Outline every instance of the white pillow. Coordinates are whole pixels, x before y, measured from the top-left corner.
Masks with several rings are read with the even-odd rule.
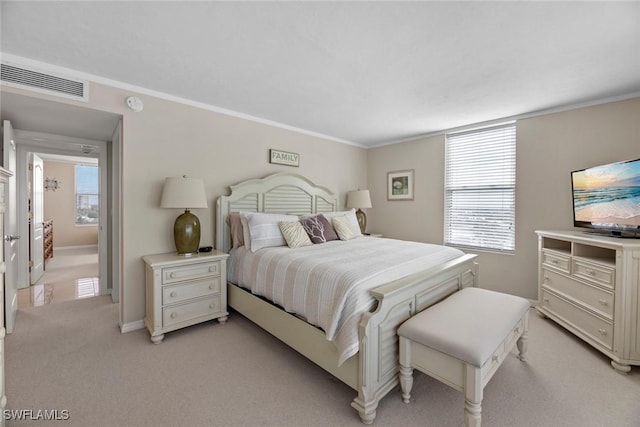
[[[245,245],[246,249],[251,249],[251,243],[250,238],[248,221],[246,216],[247,212],[240,212],[240,217],[242,228],[244,247]]]
[[[323,212],[323,215],[331,221],[332,218],[340,216],[347,216],[349,224],[349,226],[355,237],[363,236],[355,213],[355,209],[351,208],[353,209],[347,211],[327,212]]]
[[[266,247],[285,246],[287,243],[279,227],[279,222],[283,221],[286,222],[295,221],[298,219],[296,216],[280,214],[260,213],[241,213],[241,218],[245,216],[249,232],[249,249],[253,252]],[[248,241],[245,238],[245,247]]]

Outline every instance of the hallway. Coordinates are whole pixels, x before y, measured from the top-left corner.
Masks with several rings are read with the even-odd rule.
[[[44,274],[37,283],[28,288],[18,289],[18,308],[35,307],[71,300],[99,296],[98,250],[97,246],[88,246],[86,247],[56,248],[53,257],[46,264]]]

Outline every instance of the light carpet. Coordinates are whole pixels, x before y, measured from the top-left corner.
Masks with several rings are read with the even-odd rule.
[[[163,344],[153,346],[145,329],[121,335],[117,326],[117,305],[111,303],[109,297],[97,297],[19,310],[14,333],[6,337],[6,386],[9,409],[69,410],[69,419],[65,421],[7,421],[8,426],[164,426],[362,426],[356,411],[349,407],[355,392],[237,313],[232,313],[226,325],[213,321],[166,334]],[[513,355],[509,356],[485,389],[482,418],[483,427],[532,426],[595,426],[640,426],[640,368],[634,367],[629,375],[619,374],[611,368],[607,358],[549,320],[542,319],[531,312],[528,362],[522,363]],[[411,404],[404,404],[397,389],[383,399],[378,409],[375,426],[459,427],[463,425],[463,394],[421,374],[417,374]]]

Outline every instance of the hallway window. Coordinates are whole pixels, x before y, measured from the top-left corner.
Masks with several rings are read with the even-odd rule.
[[[99,182],[98,167],[78,164],[75,168],[75,182],[76,204],[76,225],[98,224],[99,214]]]

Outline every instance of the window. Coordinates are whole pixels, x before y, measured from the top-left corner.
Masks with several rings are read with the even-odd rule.
[[[99,189],[98,166],[76,165],[75,168],[76,218],[75,222],[77,225],[98,224],[99,214]]]
[[[445,179],[445,244],[476,249],[484,249],[512,253],[515,249],[515,199],[516,127],[514,123],[471,131],[448,134],[446,140]]]

